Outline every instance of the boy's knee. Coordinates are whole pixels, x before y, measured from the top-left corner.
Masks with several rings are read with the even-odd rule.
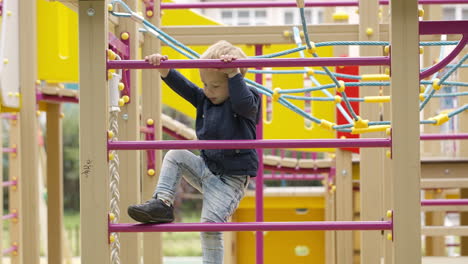
[[[202,239],[213,240],[221,240],[222,238],[222,232],[201,232],[201,237]]]
[[[183,159],[184,155],[186,155],[187,150],[169,150],[165,156],[165,159],[168,159],[174,161],[178,161],[182,159]]]

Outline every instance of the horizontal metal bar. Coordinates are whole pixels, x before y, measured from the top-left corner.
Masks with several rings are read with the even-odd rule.
[[[423,140],[463,140],[468,139],[468,133],[463,133],[465,134],[459,133],[461,134],[424,134],[420,136],[420,139]]]
[[[10,213],[12,214],[3,215],[1,219],[4,220],[12,219],[17,218],[18,214],[16,213]]]
[[[422,200],[421,202],[421,206],[449,206],[456,205],[454,206],[464,205],[468,205],[468,199],[430,199],[426,200]]]
[[[292,7],[297,7],[297,3],[295,1],[287,2],[273,2],[212,2],[188,3],[161,3],[161,9],[189,9],[193,8],[202,9],[227,8],[269,8]],[[334,7],[357,6],[359,5],[359,2],[354,0],[343,0],[339,1],[335,0],[328,1],[313,1],[305,2],[305,7]],[[419,4],[429,5],[436,4],[459,4],[468,3],[467,0],[420,0]],[[380,0],[379,3],[381,5],[388,5],[390,1],[386,0]]]
[[[294,140],[188,140],[184,141],[176,140],[154,141],[108,141],[108,150],[138,150],[161,149],[243,149],[266,148],[331,148],[354,147],[391,147],[391,140],[383,138],[366,138],[364,139],[328,139]]]
[[[215,231],[296,231],[315,230],[319,231],[332,230],[392,230],[394,224],[390,221],[318,221],[314,222],[250,222],[228,223],[187,223],[165,224],[109,224],[108,232],[186,232]]]
[[[390,65],[390,58],[385,56],[376,56],[374,57],[341,57],[337,58],[333,57],[321,58],[276,58],[264,59],[260,58],[256,59],[240,59],[230,62],[224,62],[220,60],[210,59],[182,60],[172,60],[162,61],[160,65],[155,66],[144,60],[113,60],[107,62],[107,69],[146,69],[169,68],[175,68],[177,69],[188,68],[192,69],[197,68],[239,68],[262,67],[296,67],[331,66],[343,66],[358,65],[362,66],[383,65]]]
[[[8,181],[2,182],[2,187],[6,187],[13,186],[17,185],[17,181],[15,180],[11,180],[13,181]]]

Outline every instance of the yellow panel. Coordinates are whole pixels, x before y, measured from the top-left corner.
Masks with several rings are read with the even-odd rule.
[[[273,264],[294,263],[324,263],[325,239],[324,231],[270,231],[264,233],[264,251],[265,263]],[[302,221],[324,221],[324,201],[323,197],[282,197],[264,197],[264,216],[265,222]],[[255,232],[237,232],[237,263],[250,264],[255,264]],[[235,218],[237,222],[255,222],[255,211],[253,207],[254,201],[254,197],[246,197],[241,203],[235,214]]]
[[[59,2],[49,2],[45,0],[38,0],[37,5],[38,55],[38,75],[39,79],[51,82],[78,82],[78,21],[77,14]]]

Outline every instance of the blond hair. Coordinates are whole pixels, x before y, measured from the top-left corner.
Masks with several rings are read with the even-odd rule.
[[[222,55],[232,55],[237,57],[238,58],[247,58],[247,55],[239,48],[224,40],[222,40],[212,45],[201,55],[200,59],[220,59]],[[248,69],[246,68],[240,68],[241,73],[244,77]]]

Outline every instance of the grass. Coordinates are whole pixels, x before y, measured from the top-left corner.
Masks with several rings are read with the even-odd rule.
[[[201,247],[200,236],[198,232],[173,232],[169,233],[163,233],[163,250],[164,256],[201,256]],[[79,232],[80,218],[78,213],[69,212],[65,212],[64,217],[64,225],[67,232],[72,254],[76,256],[79,255]],[[3,248],[10,248],[9,230],[8,232],[9,221],[4,221],[3,226],[4,229],[2,237]],[[182,218],[184,222],[199,222],[199,213],[183,213]]]

